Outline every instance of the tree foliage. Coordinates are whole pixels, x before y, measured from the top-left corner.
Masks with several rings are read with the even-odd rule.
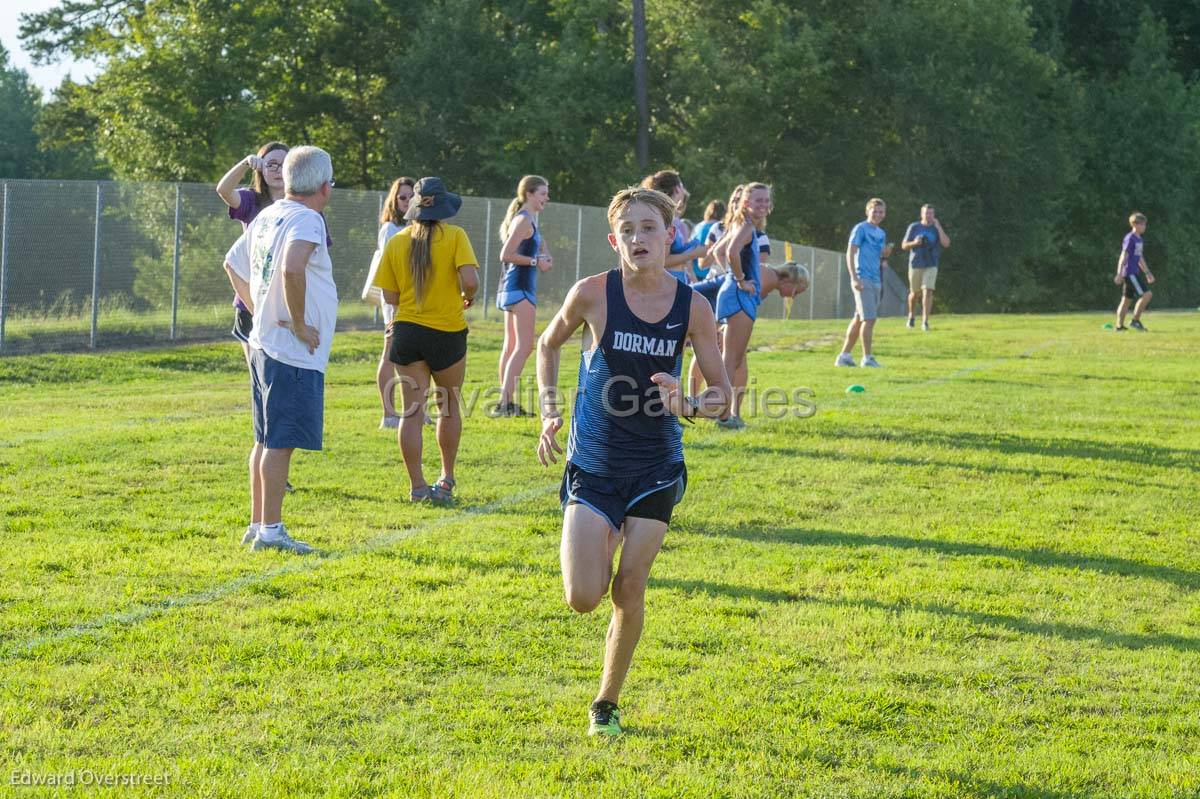
[[[41,93],[31,85],[27,75],[10,64],[8,52],[0,44],[0,175],[19,178],[36,176],[38,169],[37,135],[34,130]]]
[[[1128,212],[1140,209],[1151,217],[1146,249],[1167,303],[1200,301],[1200,277],[1188,263],[1186,245],[1200,233],[1191,213],[1200,118],[1198,0],[1145,0],[1141,5],[1061,0],[661,0],[647,4],[653,163],[680,169],[698,204],[750,179],[769,181],[776,189],[773,231],[838,250],[871,195],[889,200],[888,236],[896,241],[924,201],[935,203],[954,241],[940,293],[956,309],[1022,310],[1107,305],[1112,299],[1111,274]],[[8,102],[2,124],[37,133],[58,161],[49,171],[109,169],[118,178],[210,181],[264,139],[318,143],[333,153],[339,184],[378,188],[398,174],[439,174],[460,191],[506,196],[525,172],[547,175],[559,200],[602,205],[616,187],[636,180],[630,8],[615,0],[246,0],[67,0],[55,9],[23,18],[23,40],[45,58],[62,51],[103,61],[104,69],[89,85],[65,83],[32,123]],[[4,71],[0,88],[9,93],[17,83]]]

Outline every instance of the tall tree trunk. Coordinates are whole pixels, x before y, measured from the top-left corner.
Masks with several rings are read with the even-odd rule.
[[[645,6],[644,0],[632,0],[634,52],[634,84],[637,119],[637,133],[635,155],[639,170],[646,172],[649,168],[649,130],[650,120],[647,87],[646,63],[647,59]]]

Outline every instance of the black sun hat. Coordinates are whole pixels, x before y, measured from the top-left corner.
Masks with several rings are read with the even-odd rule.
[[[448,191],[439,177],[422,177],[414,186],[414,196],[404,217],[407,220],[416,220],[431,221],[448,219],[457,214],[462,204],[462,197]]]

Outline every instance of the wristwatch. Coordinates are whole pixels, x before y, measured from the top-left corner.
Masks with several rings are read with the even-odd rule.
[[[532,267],[536,267],[539,259],[538,255],[531,256],[531,261],[529,265]]]
[[[693,418],[699,414],[700,404],[696,398],[691,396],[683,396],[684,407],[685,412],[681,418],[690,423],[694,424]],[[691,410],[690,414],[686,412],[687,407]]]

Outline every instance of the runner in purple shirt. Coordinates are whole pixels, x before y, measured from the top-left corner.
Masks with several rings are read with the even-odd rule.
[[[1141,321],[1141,316],[1152,297],[1152,292],[1148,286],[1156,281],[1146,262],[1143,251],[1143,237],[1146,227],[1146,217],[1139,212],[1134,212],[1129,218],[1131,230],[1124,238],[1114,281],[1118,286],[1123,286],[1122,297],[1117,309],[1117,331],[1125,331],[1125,316],[1131,304],[1133,305],[1133,315],[1129,326],[1141,332],[1147,331]]]
[[[229,218],[241,222],[244,228],[250,224],[262,209],[284,196],[284,186],[282,172],[283,161],[289,148],[281,142],[273,141],[262,146],[256,155],[248,155],[232,167],[221,179],[215,189],[228,208]],[[249,337],[252,326],[252,309],[235,294],[234,302],[235,314],[232,335],[241,342],[248,366],[250,362]],[[252,187],[238,187],[247,170],[253,170]]]

